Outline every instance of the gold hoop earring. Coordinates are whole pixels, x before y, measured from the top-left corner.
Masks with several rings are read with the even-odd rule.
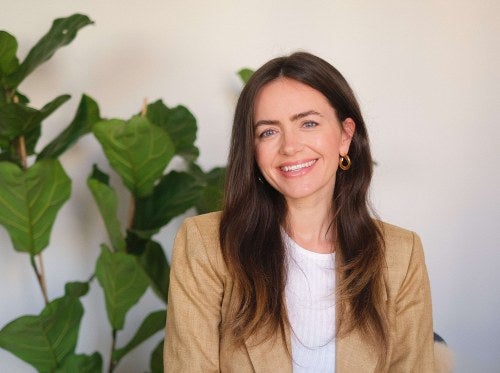
[[[341,155],[339,159],[339,166],[342,170],[346,171],[347,170],[351,167],[351,161],[348,155],[346,153],[345,155]]]

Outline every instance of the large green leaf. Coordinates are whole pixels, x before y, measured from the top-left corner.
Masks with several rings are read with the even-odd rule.
[[[25,172],[16,165],[9,162],[0,162],[0,224],[6,227],[16,250],[29,253],[35,255],[42,251],[49,243],[50,233],[58,211],[71,194],[71,181],[60,164],[57,160],[43,160],[36,163]]]
[[[115,250],[124,251],[126,246],[125,239],[121,229],[120,222],[117,217],[118,203],[118,198],[114,189],[108,185],[108,177],[94,165],[94,170],[91,176],[87,180],[87,184],[93,195],[105,224],[112,245]],[[103,179],[103,174],[107,177]]]
[[[21,135],[28,133],[41,125],[43,118],[43,113],[40,111],[24,105],[16,103],[0,103],[0,136],[9,139],[7,140],[12,140]]]
[[[19,64],[16,54],[18,45],[15,37],[8,33],[4,31],[0,31],[0,81],[3,81],[4,77],[10,74],[18,68]]]
[[[199,150],[194,144],[196,137],[197,127],[196,120],[192,113],[185,107],[181,105],[173,108],[169,108],[160,100],[148,105],[147,112],[147,117],[151,122],[167,131],[173,141],[177,155],[184,157],[188,161],[193,161],[199,156]]]
[[[96,276],[104,292],[105,297],[107,314],[113,330],[119,330],[123,329],[126,314],[132,306],[136,304],[147,289],[148,283],[148,278],[134,256],[130,254],[119,252],[112,253],[105,245],[102,245],[102,251],[96,265]]]
[[[163,373],[164,371],[163,359],[164,341],[162,340],[156,347],[153,351],[151,355],[150,365],[151,373]],[[165,363],[168,365],[168,362]]]
[[[82,28],[93,23],[87,16],[79,14],[75,14],[66,18],[60,18],[55,20],[51,28],[37,43],[30,51],[25,59],[13,73],[5,79],[9,88],[17,87],[26,77],[40,65],[52,57],[53,54],[60,48],[70,43],[75,38],[78,31]]]
[[[104,152],[111,166],[118,173],[129,190],[137,197],[144,197],[152,193],[155,182],[162,176],[165,168],[174,155],[174,146],[168,134],[160,128],[150,123],[147,118],[135,116],[128,122],[115,119],[96,123],[91,130],[101,144]]]
[[[116,363],[120,361],[123,357],[133,349],[153,335],[159,331],[164,329],[166,320],[166,310],[160,310],[154,312],[150,314],[145,318],[135,334],[131,340],[123,347],[115,350],[112,354],[112,358]]]
[[[133,231],[145,234],[151,234],[165,225],[173,218],[183,213],[193,206],[203,191],[204,185],[195,177],[184,172],[172,171],[164,176],[155,188],[153,194],[145,198],[140,198],[136,200],[136,212],[134,222]]]
[[[63,362],[62,366],[54,371],[56,373],[76,373],[74,372],[83,373],[102,373],[103,369],[103,361],[101,355],[96,352],[91,355],[81,355],[73,354],[68,356]]]
[[[57,158],[70,147],[82,136],[89,133],[93,124],[100,120],[99,108],[96,102],[90,96],[82,95],[75,117],[66,129],[65,129],[40,152],[37,159],[50,158]]]
[[[20,136],[25,136],[26,151],[28,155],[33,154],[37,142],[41,133],[41,122],[70,98],[70,95],[61,95],[45,105],[41,110],[38,110],[19,103],[0,103],[0,137],[10,141]]]
[[[41,372],[52,372],[66,357],[74,352],[78,337],[80,324],[84,311],[78,296],[67,292],[64,296],[49,303],[38,316],[23,316],[7,324],[0,332],[0,347],[9,351]],[[80,285],[66,287],[73,290]]]
[[[220,210],[222,207],[225,172],[225,168],[221,167],[216,167],[206,173],[197,165],[193,163],[189,168],[189,172],[200,180],[200,182],[205,184],[203,192],[197,200],[195,204],[198,213],[201,214]]]
[[[41,135],[41,125],[39,125],[35,127],[30,131],[24,134],[26,153],[28,156],[34,154],[36,146]],[[12,143],[15,144],[15,142]]]
[[[28,132],[23,134],[25,137],[26,151],[27,155],[31,155],[35,153],[35,148],[41,134],[41,123]],[[67,101],[70,99],[71,95],[61,95],[45,105],[40,111],[42,115],[42,120],[47,117],[56,110]]]
[[[169,285],[170,267],[164,252],[160,244],[154,241],[149,241],[145,246],[144,252],[139,257],[140,264],[141,264],[149,278],[152,289],[165,304],[167,303],[168,291]]]

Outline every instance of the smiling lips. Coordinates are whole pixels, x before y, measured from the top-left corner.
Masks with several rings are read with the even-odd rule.
[[[316,163],[317,159],[306,162],[303,163],[280,167],[280,170],[284,172],[290,172],[299,171],[303,169],[311,167],[312,165]]]

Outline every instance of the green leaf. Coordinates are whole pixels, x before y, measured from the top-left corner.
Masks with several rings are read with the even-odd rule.
[[[60,368],[56,369],[55,373],[76,373],[74,372],[83,373],[102,373],[103,369],[103,361],[101,355],[96,352],[91,355],[78,355],[74,354],[70,355],[64,360],[62,365]]]
[[[0,136],[12,140],[21,135],[28,133],[41,125],[41,121],[43,120],[43,113],[33,108],[17,103],[0,103]]]
[[[96,164],[94,164],[93,167],[92,174],[89,176],[94,179],[95,179],[104,184],[109,185],[110,178],[109,175],[104,172],[100,170]]]
[[[101,171],[94,164],[94,170],[92,175],[87,180],[87,184],[92,193],[105,224],[112,245],[115,250],[124,251],[126,246],[124,236],[121,229],[120,222],[117,217],[118,203],[118,198],[114,189],[110,187],[108,182],[109,177]]]
[[[113,330],[119,330],[123,329],[126,314],[132,306],[136,304],[147,289],[148,283],[148,278],[133,255],[121,252],[111,253],[105,245],[102,245],[102,251],[96,265],[96,276],[104,292],[105,297],[107,314]]]
[[[75,14],[69,17],[56,19],[48,33],[44,35],[30,51],[26,58],[16,70],[12,74],[6,78],[6,82],[9,88],[17,87],[24,79],[40,65],[52,57],[53,54],[60,48],[70,43],[75,38],[78,31],[82,28],[93,23],[87,16],[79,14]]]
[[[23,134],[25,137],[26,150],[28,156],[34,154],[36,145],[41,135],[41,123],[28,132]],[[71,96],[67,95],[61,95],[53,100],[47,104],[40,110],[41,116],[42,121],[63,104],[70,99]]]
[[[199,156],[199,150],[194,144],[196,137],[197,127],[196,120],[192,113],[185,107],[181,105],[173,108],[169,108],[160,100],[148,105],[147,112],[147,117],[151,122],[167,131],[175,146],[176,154],[182,156],[188,161],[193,161]]]
[[[164,252],[160,244],[154,241],[149,241],[146,245],[143,253],[139,256],[139,260],[146,274],[148,275],[152,289],[166,305],[167,302],[170,272],[170,267]]]
[[[172,171],[164,176],[155,188],[153,194],[145,198],[140,198],[136,200],[136,206],[134,223],[133,228],[134,231],[154,231],[164,226],[173,218],[183,213],[193,206],[203,191],[203,186],[198,179],[184,172]]]
[[[112,354],[112,359],[117,362],[121,360],[126,354],[153,335],[159,331],[164,329],[166,320],[166,310],[160,310],[154,312],[150,314],[145,318],[137,331],[133,337],[124,347],[114,350]]]
[[[151,356],[150,365],[151,373],[163,373],[164,370],[163,359],[164,341],[162,340],[153,351]]]
[[[87,294],[89,290],[89,286],[88,282],[70,282],[65,284],[65,294],[68,296],[79,297],[83,296]]]
[[[111,166],[121,177],[127,188],[137,197],[144,197],[152,193],[156,180],[161,177],[165,168],[174,155],[174,145],[166,132],[151,123],[145,118],[136,116],[127,122],[115,119],[96,123],[91,130],[101,144],[104,152]]]
[[[63,95],[61,95],[57,97],[48,103],[40,110],[43,116],[42,118],[44,119],[54,112],[57,109],[71,98],[71,96],[67,94]]]
[[[221,167],[215,167],[207,173],[204,173],[199,166],[195,164],[191,164],[189,170],[191,174],[200,179],[200,182],[203,182],[205,186],[201,195],[197,200],[195,204],[198,213],[201,214],[220,210],[222,207],[224,185],[225,173],[225,168]]]
[[[36,146],[41,135],[41,125],[39,125],[35,127],[30,131],[24,134],[25,140],[25,142],[26,152],[28,156],[34,154]]]
[[[239,69],[238,74],[243,83],[246,84],[254,72],[252,69],[246,68],[244,68],[240,70]]]
[[[80,324],[84,311],[79,298],[71,295],[66,295],[49,303],[38,316],[23,316],[7,324],[0,332],[0,347],[9,351],[41,372],[51,372],[70,354],[74,352],[78,337]]]
[[[47,104],[40,110],[29,107],[19,103],[0,103],[0,137],[5,138],[8,142],[20,136],[25,136],[26,151],[28,155],[33,154],[37,143],[41,133],[41,122],[54,111],[67,101],[71,97],[68,95],[61,95]]]
[[[0,162],[0,224],[6,228],[17,251],[26,252],[35,255],[42,251],[49,243],[50,233],[58,211],[71,194],[71,181],[58,161],[54,160],[44,160],[36,163],[26,171],[21,170],[18,166],[9,162]]]
[[[65,129],[40,152],[37,159],[52,158],[57,158],[70,147],[82,136],[89,133],[93,124],[100,120],[99,108],[96,102],[90,97],[86,95],[82,95],[75,117],[66,129]]]
[[[18,46],[15,37],[8,33],[4,31],[0,31],[0,81],[2,81],[4,77],[10,74],[18,68],[19,64],[16,54]]]

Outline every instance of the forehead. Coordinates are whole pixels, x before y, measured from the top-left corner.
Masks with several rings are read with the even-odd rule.
[[[266,119],[277,119],[273,117],[278,117],[283,115],[287,116],[302,112],[313,110],[325,115],[335,112],[325,96],[317,90],[299,81],[288,78],[278,78],[264,85],[258,93],[255,100],[254,111],[254,116],[255,120]]]

